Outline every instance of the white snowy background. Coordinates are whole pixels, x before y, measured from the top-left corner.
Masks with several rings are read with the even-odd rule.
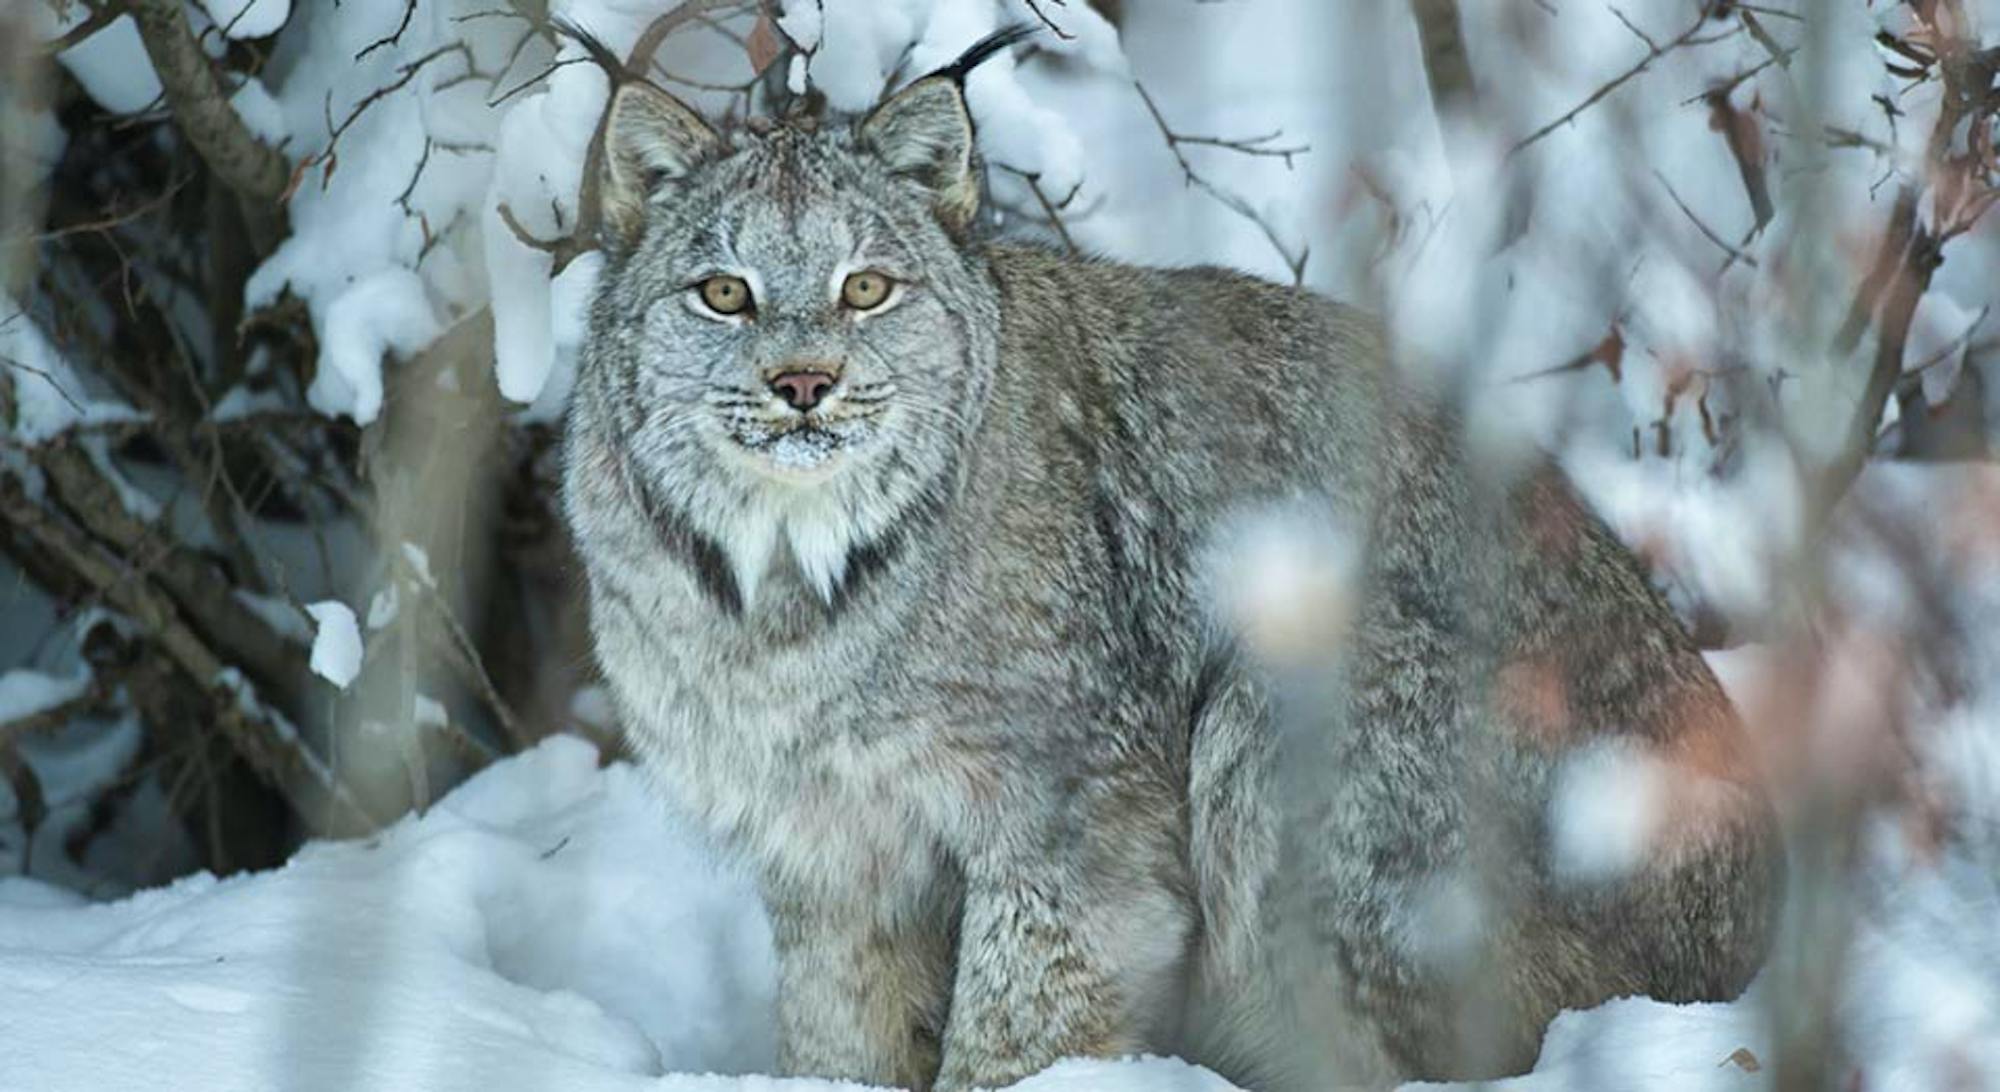
[[[1772,3],[1752,33],[1740,18],[1702,19],[1690,0],[1464,2],[1477,98],[1463,116],[1437,116],[1407,5],[1389,0],[1130,0],[1116,31],[1079,0],[1039,9],[1066,32],[981,68],[969,85],[1001,228],[1141,263],[1222,263],[1362,301],[1388,315],[1403,367],[1461,400],[1485,454],[1500,462],[1536,443],[1557,451],[1593,504],[1652,561],[1678,609],[1719,620],[1737,646],[1712,659],[1802,809],[1824,782],[1864,778],[1895,746],[1943,835],[1888,809],[1865,823],[1861,868],[1834,892],[1856,915],[1835,1010],[1859,1088],[2000,1088],[2000,475],[1990,463],[1872,465],[1834,517],[1823,580],[1802,591],[1794,570],[1818,546],[1809,487],[1857,403],[1874,333],[1842,356],[1833,338],[1902,185],[1920,181],[1939,84],[1896,78],[1875,33],[1908,29],[1909,9],[1887,2]],[[114,1089],[740,1089],[832,1086],[750,1077],[772,1066],[770,941],[754,893],[621,764],[602,766],[589,743],[561,737],[489,768],[437,804],[365,840],[311,844],[281,870],[220,880],[201,874],[108,901],[53,851],[80,819],[56,799],[33,848],[7,845],[17,877],[0,880],[0,1092]],[[384,412],[385,372],[482,308],[494,316],[498,389],[532,420],[560,414],[597,262],[587,253],[563,265],[543,246],[575,228],[584,155],[607,91],[602,73],[479,1],[396,0],[210,0],[187,9],[210,43],[280,34],[270,65],[231,94],[240,116],[302,168],[288,201],[291,235],[248,282],[247,305],[303,300],[318,340],[312,407],[366,426]],[[1767,974],[1739,1003],[1677,1007],[1634,998],[1557,1019],[1535,1072],[1496,1087],[1587,1090],[1765,1088],[1782,995]],[[1038,18],[1022,0],[790,0],[777,27],[800,52],[787,77],[854,111],[1004,23]],[[1933,407],[1967,391],[1989,440],[2000,437],[1992,307],[2000,298],[2000,225],[1991,217],[1947,246],[1904,355]],[[1555,817],[1580,876],[1615,872],[1648,835],[1646,774],[1609,762],[1578,769]],[[137,413],[96,395],[31,322],[0,323],[0,350],[50,381],[19,380],[15,443]],[[44,605],[17,594],[5,616],[0,723],[63,703],[89,681]],[[386,588],[332,588],[287,630],[313,634],[311,666],[330,688],[348,686],[393,599]],[[127,16],[57,58],[106,111],[145,111],[161,90]],[[741,109],[748,49],[696,24],[660,52],[674,89],[713,112]],[[26,748],[45,784],[89,789],[138,745],[128,718]],[[1226,1089],[1225,1081],[1170,1059],[1064,1063],[1020,1088]],[[1761,225],[1704,91],[1732,79],[1731,106],[1764,111],[1773,217]],[[667,0],[551,0],[549,8],[625,51]],[[1899,650],[1941,625],[1955,635],[1950,679],[1899,672]],[[24,0],[50,40],[86,16],[85,6]],[[1797,633],[1809,629],[1826,664],[1801,698]],[[1988,45],[2000,43],[2000,0],[1968,3]],[[1615,80],[1616,90],[1525,146],[1514,146]],[[66,137],[51,120],[41,136],[50,158]],[[158,504],[134,484],[128,506]]]

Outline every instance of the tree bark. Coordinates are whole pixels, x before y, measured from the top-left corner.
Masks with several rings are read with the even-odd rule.
[[[136,23],[143,45],[159,78],[174,121],[218,178],[247,198],[275,205],[286,191],[291,171],[284,157],[256,137],[228,101],[207,58],[192,33],[180,0],[126,0],[126,7]]]
[[[1465,43],[1457,0],[1410,0],[1434,108],[1440,122],[1470,110],[1477,91]]]

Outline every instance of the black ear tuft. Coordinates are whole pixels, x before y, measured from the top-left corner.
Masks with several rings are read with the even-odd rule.
[[[676,178],[724,151],[722,138],[702,120],[697,111],[629,69],[602,41],[572,22],[558,17],[548,20],[555,29],[577,41],[605,73],[611,88],[600,135],[599,195],[603,226],[609,242],[628,246],[642,231],[646,202],[663,181]]]
[[[1035,27],[1018,23],[980,39],[950,64],[918,79],[882,103],[858,125],[857,134],[862,148],[873,152],[894,174],[913,180],[930,192],[938,218],[950,231],[961,231],[971,224],[979,202],[972,122],[964,97],[964,81],[979,64],[1037,32]]]
[[[578,42],[605,73],[614,90],[620,84],[632,78],[624,62],[600,39],[577,23],[563,16],[551,16],[547,22],[555,31]]]
[[[996,54],[1036,35],[1040,28],[1028,23],[1016,23],[992,32],[969,47],[953,62],[933,72],[930,76],[947,78],[962,87],[972,71]]]

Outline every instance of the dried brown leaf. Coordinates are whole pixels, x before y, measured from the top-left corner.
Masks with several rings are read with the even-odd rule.
[[[762,73],[782,55],[783,47],[782,40],[773,25],[767,12],[761,11],[744,44],[753,73]]]

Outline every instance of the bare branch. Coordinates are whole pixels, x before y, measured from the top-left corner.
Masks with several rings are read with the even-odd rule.
[[[44,54],[52,57],[84,41],[113,22],[122,14],[121,10],[108,5],[94,7],[84,20],[44,46]]]
[[[398,43],[412,21],[417,5],[417,0],[405,0],[403,12],[399,23],[393,32],[369,44],[355,54],[354,61],[359,62],[378,49],[389,47]]]
[[[700,20],[715,10],[740,4],[740,0],[683,0],[683,2],[654,18],[637,38],[625,61],[625,69],[628,74],[643,73],[650,68],[659,49],[668,37],[687,24]]]
[[[1247,138],[1192,137],[1179,133],[1170,126],[1143,82],[1134,79],[1133,84],[1161,135],[1182,170],[1185,182],[1204,191],[1221,204],[1257,227],[1290,271],[1295,284],[1302,284],[1305,267],[1310,256],[1310,247],[1302,244],[1295,249],[1287,243],[1267,218],[1236,193],[1216,185],[1196,170],[1181,148],[1185,144],[1212,146],[1248,155],[1282,157],[1289,169],[1292,157],[1310,151],[1308,146],[1270,148],[1269,143],[1283,135],[1278,132]]]
[[[1062,211],[1075,197],[1081,188],[1081,181],[1060,201],[1052,201],[1040,184],[1040,172],[1028,172],[1009,165],[995,163],[997,167],[1023,180],[1042,209],[1048,223],[1056,233],[1067,251],[1073,255],[1081,255],[1081,251],[1069,233],[1063,219]]]
[[[504,737],[518,749],[525,749],[533,744],[511,707],[500,694],[475,645],[445,598],[433,584],[418,578],[418,574],[407,572],[408,583],[420,588],[424,600],[431,608],[448,639],[448,647],[457,670],[473,688],[499,725]],[[491,751],[478,744],[477,749],[490,761]],[[399,562],[405,570],[410,567],[399,556]]]
[[[129,208],[107,212],[104,216],[92,220],[69,224],[34,235],[35,242],[48,242],[83,233],[106,232],[153,213],[164,207],[195,177],[193,173],[181,175],[166,186],[159,194]]]
[[[1042,0],[1025,0],[1029,9],[1044,26],[1062,40],[1073,40],[1075,35],[1066,31],[1049,17],[1041,7]],[[1066,0],[1047,0],[1058,6],[1066,6]]]
[[[48,554],[56,558],[152,636],[190,679],[211,692],[222,690],[217,724],[261,778],[278,790],[306,820],[346,830],[371,829],[377,824],[324,762],[309,751],[290,725],[248,698],[248,689],[232,688],[227,680],[240,678],[180,616],[170,601],[148,579],[135,579],[88,538],[41,508],[13,473],[0,473],[0,516]]]
[[[1440,119],[1462,111],[1475,100],[1476,87],[1463,35],[1457,0],[1411,0],[1410,5],[1417,26],[1419,41],[1434,108]]]
[[[1873,452],[1878,425],[1902,375],[1907,338],[1917,305],[1943,261],[1942,247],[1993,204],[1995,163],[1990,131],[2000,110],[2000,90],[1993,85],[2000,72],[2000,48],[1981,51],[1977,43],[1956,37],[1968,26],[1960,0],[1938,0],[1934,6],[1917,8],[1934,54],[1898,38],[1893,49],[1927,65],[1933,59],[1944,84],[1937,117],[1927,143],[1922,175],[1902,183],[1876,256],[1835,339],[1834,350],[1842,356],[1855,350],[1872,321],[1877,333],[1874,355],[1862,396],[1845,427],[1842,447],[1822,472],[1811,499],[1812,526],[1822,526]],[[1968,116],[1967,152],[1954,156],[1952,146]],[[1950,186],[1970,200],[1963,204],[1942,192]],[[1918,213],[1928,203],[1935,221],[1927,226]],[[1981,176],[1988,179],[1984,192],[1973,188]]]
[[[285,707],[298,709],[307,668],[304,650],[285,639],[233,595],[230,585],[215,566],[174,538],[163,524],[144,522],[127,510],[116,489],[85,451],[70,443],[53,443],[37,449],[37,461],[64,507],[92,534],[130,561],[143,562],[143,569],[131,577],[158,587],[203,635],[205,642],[242,668]]]
[[[1756,259],[1745,252],[1740,246],[1731,244],[1722,238],[1687,205],[1664,175],[1656,169],[1653,173],[1673,201],[1702,234],[1728,255],[1728,259],[1723,268],[1727,268],[1728,264],[1739,261],[1752,268],[1759,266]],[[1754,236],[1761,223],[1752,229],[1750,235]]]
[[[510,89],[487,102],[487,107],[497,107],[513,97],[529,89],[537,86],[550,75],[561,68],[580,63],[589,63],[590,57],[573,57],[551,63],[535,74],[522,80]]]
[[[552,239],[542,239],[532,234],[520,221],[507,203],[501,201],[495,209],[505,225],[521,245],[552,255],[552,274],[559,274],[577,257],[595,248],[594,244],[585,239],[578,231]]]
[[[1686,46],[1710,44],[1734,35],[1736,30],[1703,37],[1699,34],[1711,16],[1716,5],[1714,1],[1705,2],[1690,25],[1663,45],[1633,28],[1648,46],[1647,52],[1638,62],[1600,86],[1582,101],[1559,117],[1536,130],[1512,146],[1507,154],[1510,158],[1565,125],[1628,82],[1647,71],[1653,63],[1669,52]],[[1626,20],[1620,12],[1619,19]],[[1633,26],[1627,19],[1626,26]]]
[[[26,363],[8,355],[0,354],[0,365],[34,377],[46,384],[76,412],[80,414],[84,413],[84,408],[56,378],[46,370]]]
[[[469,69],[473,64],[471,49],[463,42],[454,42],[436,48],[399,67],[394,80],[371,91],[356,102],[345,117],[337,124],[331,119],[332,91],[328,91],[324,107],[328,132],[327,145],[323,150],[300,161],[297,170],[301,173],[313,164],[323,164],[322,186],[327,184],[338,165],[337,145],[341,137],[373,105],[406,86],[428,65],[444,56],[457,54],[463,57]],[[287,194],[295,183],[296,173],[286,187]]]

